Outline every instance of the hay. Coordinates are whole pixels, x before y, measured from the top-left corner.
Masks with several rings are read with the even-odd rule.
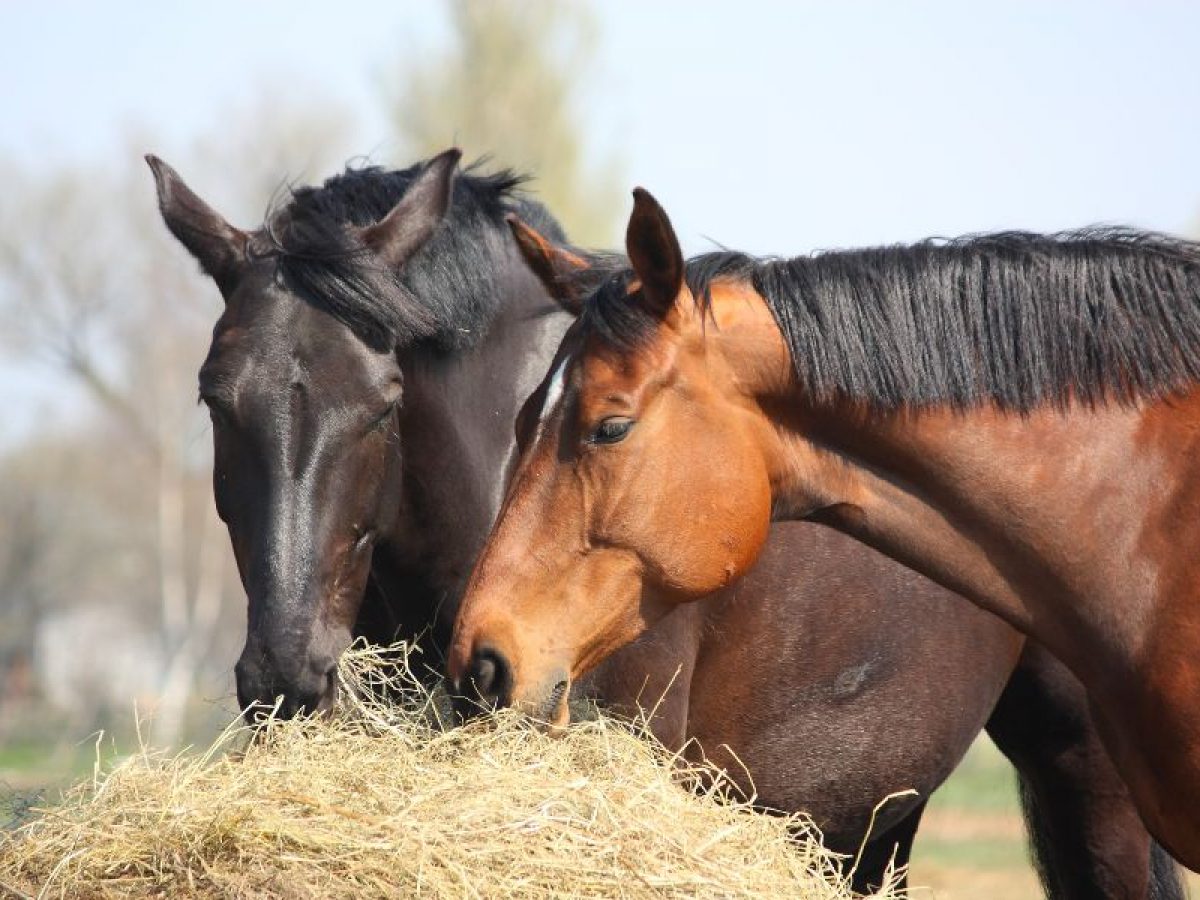
[[[510,714],[495,716],[452,731],[439,728],[435,704],[409,673],[404,653],[356,649],[345,656],[341,709],[328,719],[268,723],[260,741],[250,742],[245,729],[233,725],[206,753],[171,756],[145,751],[65,793],[61,801],[0,840],[0,896],[139,897],[626,897],[754,897],[845,898],[850,893],[805,821],[753,814],[719,775],[687,766],[625,724],[601,717],[549,738]],[[702,776],[713,784],[699,796],[679,787]],[[374,700],[379,686],[389,686],[400,702]]]

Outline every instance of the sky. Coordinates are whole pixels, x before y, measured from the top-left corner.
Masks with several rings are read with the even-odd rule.
[[[689,253],[721,246],[780,255],[1008,228],[1046,231],[1100,223],[1119,223],[1197,235],[1200,227],[1200,4],[1135,2],[900,3],[644,2],[609,0],[592,6],[599,28],[598,60],[580,75],[584,126],[595,158],[620,157],[629,185],[649,188],[668,210]],[[0,5],[1,158],[14,159],[35,173],[70,163],[120,164],[133,126],[165,157],[214,131],[223,113],[265,85],[308,102],[349,108],[357,118],[357,151],[395,164],[380,111],[379,74],[412,54],[438,45],[448,36],[445,7],[432,2],[187,2],[155,4],[110,0],[103,2],[10,2]],[[24,363],[0,358],[0,401],[13,410],[0,425],[0,447],[27,428],[31,409],[55,403],[62,386]]]

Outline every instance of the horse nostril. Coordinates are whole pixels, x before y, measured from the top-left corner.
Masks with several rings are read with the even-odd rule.
[[[506,697],[511,687],[511,670],[504,656],[497,650],[490,648],[481,648],[475,652],[468,670],[468,680],[480,698],[491,705],[502,705],[507,702]]]
[[[258,701],[253,701],[243,705],[242,715],[245,720],[250,726],[255,727],[259,726],[271,716],[273,707]]]
[[[485,657],[474,661],[470,674],[471,683],[481,695],[491,694],[496,674],[496,666],[493,659]]]
[[[326,711],[332,708],[336,702],[338,694],[338,682],[337,678],[338,674],[337,665],[335,664],[327,670],[325,677],[325,685],[319,705],[322,710]]]

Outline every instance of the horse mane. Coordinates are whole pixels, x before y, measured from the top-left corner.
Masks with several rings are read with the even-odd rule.
[[[422,161],[406,169],[390,171],[374,166],[347,169],[318,186],[295,187],[282,202],[268,209],[254,255],[277,259],[277,278],[304,301],[334,317],[375,350],[386,351],[422,340],[446,351],[469,347],[482,337],[506,294],[498,284],[505,259],[515,255],[504,216],[512,211],[553,239],[566,241],[559,226],[543,206],[519,193],[526,178],[507,169],[480,175],[478,162],[456,176],[451,205],[441,226],[398,272],[387,266],[356,236],[349,226],[363,227],[380,221],[402,197],[427,163]]]
[[[802,388],[816,401],[849,400],[877,409],[942,406],[964,409],[990,402],[1003,409],[1025,411],[1041,405],[1130,403],[1174,393],[1200,380],[1200,245],[1165,235],[1120,228],[1095,228],[1049,235],[1009,232],[850,251],[825,252],[791,259],[761,259],[725,250],[693,258],[686,265],[686,281],[701,314],[711,315],[711,285],[724,279],[749,283],[765,299],[785,338]],[[624,294],[631,276],[628,270],[612,273],[587,303],[584,325],[620,346],[633,346],[647,339],[656,321]]]

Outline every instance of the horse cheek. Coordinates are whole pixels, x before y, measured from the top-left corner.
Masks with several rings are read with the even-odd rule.
[[[676,567],[686,591],[694,598],[722,589],[745,574],[755,563],[766,541],[770,526],[771,495],[769,482],[752,471],[744,471],[734,486],[722,485],[719,493],[713,495],[722,498],[709,515],[693,519],[694,525],[686,545],[685,561]]]
[[[768,536],[771,518],[771,492],[769,482],[764,476],[749,483],[754,486],[744,492],[736,508],[736,517],[731,516],[726,538],[725,563],[720,586],[724,587],[744,574],[755,564]]]

